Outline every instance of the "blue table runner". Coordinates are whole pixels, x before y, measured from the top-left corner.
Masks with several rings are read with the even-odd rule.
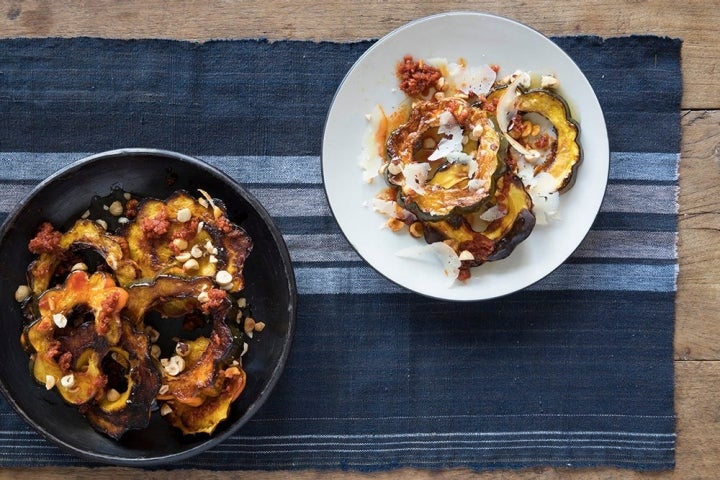
[[[336,88],[351,65],[372,43],[267,42],[250,40],[197,43],[158,40],[46,39],[0,40],[0,221],[36,183],[57,169],[90,153],[130,146],[164,148],[194,155],[219,167],[252,190],[276,220],[290,248],[299,286],[297,332],[286,370],[269,401],[245,427],[213,450],[170,467],[221,469],[354,469],[368,471],[402,467],[494,469],[538,466],[616,466],[637,470],[673,468],[676,436],[673,403],[673,337],[677,266],[677,170],[680,146],[680,40],[646,36],[605,39],[578,35],[553,39],[578,63],[595,89],[606,116],[611,148],[610,179],[606,198],[591,232],[569,261],[545,279],[522,292],[492,301],[459,304],[430,299],[406,292],[378,275],[355,254],[332,219],[322,186],[319,157],[325,117]],[[43,440],[0,397],[0,467],[39,465],[89,465]]]

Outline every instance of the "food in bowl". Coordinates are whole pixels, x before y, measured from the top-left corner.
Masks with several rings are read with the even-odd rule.
[[[552,75],[534,76],[529,72],[519,71],[498,79],[499,66],[493,65],[469,66],[461,59],[456,62],[439,59],[417,60],[407,54],[397,65],[398,86],[407,99],[389,115],[381,105],[368,115],[370,123],[362,154],[363,178],[371,183],[379,174],[388,185],[372,199],[373,209],[389,218],[385,225],[395,232],[407,232],[414,237],[424,239],[426,245],[403,249],[398,255],[411,258],[432,254],[440,258],[450,279],[464,281],[471,277],[471,268],[508,257],[518,244],[526,240],[536,225],[550,223],[558,214],[558,195],[571,187],[581,158],[578,124],[573,119],[567,103],[559,92],[560,81]]]
[[[21,341],[31,359],[32,377],[46,388],[56,390],[65,402],[76,406],[95,429],[116,440],[130,430],[146,428],[154,410],[185,435],[213,432],[226,417],[232,404],[242,393],[247,380],[241,361],[248,348],[247,339],[265,326],[249,316],[249,306],[242,294],[245,283],[243,268],[254,242],[243,228],[231,221],[222,202],[201,190],[195,195],[179,189],[165,199],[142,198],[116,188],[109,196],[94,198],[88,210],[64,233],[45,221],[27,245],[36,258],[28,267],[28,285],[21,285],[15,293],[27,318]],[[160,332],[168,330],[164,324],[175,321],[179,326],[171,338],[163,338]]]

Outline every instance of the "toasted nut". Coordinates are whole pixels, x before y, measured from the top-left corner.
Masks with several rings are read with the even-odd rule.
[[[211,264],[217,264],[218,262],[218,258],[214,255],[210,255],[208,259],[208,262]]]
[[[193,245],[193,246],[190,251],[191,256],[194,258],[200,258],[203,256],[203,252],[201,248],[197,245]]]
[[[422,222],[417,221],[417,222],[412,223],[409,228],[409,233],[415,238],[419,238],[423,236],[423,226]]]
[[[247,301],[245,297],[241,297],[237,299],[237,305],[241,308],[245,308],[247,305]]]
[[[153,358],[158,359],[160,358],[161,353],[161,349],[158,344],[153,344],[150,349],[150,354]]]
[[[66,375],[61,378],[60,381],[61,386],[68,389],[72,388],[75,384],[75,378],[73,373]]]
[[[112,388],[106,392],[106,399],[111,402],[114,402],[120,399],[120,394],[116,389]]]
[[[52,375],[47,374],[45,378],[45,386],[47,390],[51,390],[56,384],[56,378]]]
[[[178,262],[182,262],[183,263],[191,259],[192,255],[188,252],[183,252],[178,255],[174,257]]]
[[[189,353],[190,349],[187,343],[181,341],[176,344],[175,351],[175,353],[181,357],[184,357]]]
[[[262,332],[264,329],[266,325],[264,322],[256,322],[254,328],[255,331],[258,332]]]
[[[537,136],[540,132],[541,127],[537,124],[534,124],[530,135],[533,136]]]
[[[188,260],[183,264],[183,269],[187,271],[195,270],[199,269],[199,263],[193,258],[192,258]]]
[[[85,219],[89,218],[90,214],[90,212],[91,211],[87,210],[81,215],[81,219]]]
[[[130,200],[132,197],[131,193],[127,192],[125,192],[124,191],[123,196],[125,200]]]
[[[208,293],[205,291],[203,291],[198,294],[197,299],[200,303],[205,303],[209,301],[210,299]]]
[[[473,254],[470,251],[466,250],[462,250],[458,256],[459,260],[464,261],[473,261],[475,258]]]
[[[251,317],[246,317],[244,323],[244,329],[245,333],[247,333],[252,332],[255,328],[255,324],[256,324],[255,320]]]
[[[188,247],[188,243],[185,239],[181,238],[175,238],[172,242],[173,246],[177,248],[178,250],[182,251],[187,249]]]
[[[169,390],[169,385],[165,384],[164,384],[162,385],[161,385],[158,391],[158,394],[162,395],[166,394]]]
[[[112,202],[108,209],[109,213],[114,216],[118,217],[119,216],[123,214],[124,208],[121,202],[116,200],[117,201]]]
[[[119,224],[125,224],[129,223],[130,220],[126,217],[123,216],[119,217],[118,220],[117,220]]]
[[[224,270],[221,270],[216,273],[215,278],[216,282],[221,286],[230,284],[234,281],[232,276],[228,271]]]
[[[187,222],[192,218],[192,214],[189,208],[181,208],[181,209],[177,211],[176,217],[177,221],[183,223]]]
[[[15,299],[17,302],[21,302],[28,298],[31,294],[31,289],[26,285],[19,285],[16,290],[15,293]]]
[[[396,163],[392,162],[388,165],[387,170],[391,175],[397,175],[401,173],[402,172],[402,168],[399,163]]]
[[[67,325],[67,319],[65,315],[61,313],[54,313],[52,317],[53,323],[59,328],[65,328]]]
[[[394,218],[392,218],[387,221],[387,225],[390,230],[394,232],[396,232],[400,230],[405,225],[401,220]]]
[[[82,262],[78,262],[71,267],[71,271],[86,271],[88,270],[88,266],[84,263]]]
[[[185,362],[183,358],[179,355],[175,355],[168,359],[165,358],[161,359],[161,364],[164,370],[168,375],[172,376],[176,376],[182,372],[185,368]]]
[[[164,402],[159,411],[161,416],[165,416],[169,414],[173,411],[169,404],[165,403]]]
[[[97,219],[96,222],[99,225],[104,229],[107,230],[108,227],[107,222],[101,219]]]

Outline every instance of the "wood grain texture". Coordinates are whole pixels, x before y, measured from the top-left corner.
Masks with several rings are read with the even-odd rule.
[[[318,1],[314,0],[279,1],[257,0],[211,0],[199,2],[192,0],[161,1],[127,0],[120,2],[109,0],[0,0],[0,37],[29,36],[91,36],[125,38],[172,38],[199,41],[218,38],[256,38],[348,41],[379,37],[408,22],[424,16],[454,10],[480,11],[502,15],[521,21],[548,35],[591,34],[608,37],[635,34],[650,34],[683,38],[684,91],[683,107],[687,109],[720,108],[720,44],[717,40],[717,27],[720,23],[719,1],[635,0],[592,0],[570,4],[556,0],[504,1],[447,0],[443,2],[420,0],[373,1],[335,0]]]
[[[120,38],[168,38],[198,41],[219,38],[253,38],[346,41],[377,38],[413,19],[450,10],[484,11],[514,18],[548,35],[594,34],[606,37],[636,34],[651,34],[682,38],[683,94],[682,147],[680,167],[679,272],[675,350],[677,432],[677,468],[672,472],[645,473],[611,469],[580,470],[539,468],[530,470],[474,473],[462,469],[437,472],[406,469],[374,474],[347,472],[232,472],[182,471],[186,479],[226,480],[238,478],[320,480],[413,479],[427,480],[484,479],[536,480],[543,479],[708,479],[720,477],[720,283],[718,276],[720,265],[720,44],[716,38],[720,19],[720,1],[634,0],[594,0],[571,4],[554,0],[458,1],[432,2],[424,0],[319,1],[219,0],[194,1],[102,0],[0,0],[0,37],[89,36]],[[25,479],[31,478],[97,480],[116,478],[155,480],[168,478],[168,472],[112,468],[80,469],[0,469],[0,478]]]

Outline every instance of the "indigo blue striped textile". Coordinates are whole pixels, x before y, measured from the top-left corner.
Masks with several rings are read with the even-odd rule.
[[[580,65],[596,91],[606,117],[612,154],[608,191],[600,213],[588,237],[567,263],[528,290],[493,301],[460,304],[425,298],[402,290],[373,271],[351,249],[331,216],[322,187],[319,156],[325,116],[343,75],[372,42],[346,44],[299,42],[221,41],[200,44],[170,41],[78,39],[17,39],[0,41],[0,212],[2,219],[32,187],[55,170],[90,153],[131,146],[163,148],[199,156],[248,186],[277,221],[291,250],[299,291],[297,333],[287,368],[269,401],[246,427],[214,449],[176,466],[215,469],[339,469],[382,470],[400,467],[493,469],[537,466],[617,466],[633,469],[666,469],[674,467],[675,427],[672,354],[677,267],[677,172],[680,144],[680,40],[646,36],[608,39],[580,36],[554,39]],[[50,444],[29,428],[0,398],[0,466],[87,465]]]

